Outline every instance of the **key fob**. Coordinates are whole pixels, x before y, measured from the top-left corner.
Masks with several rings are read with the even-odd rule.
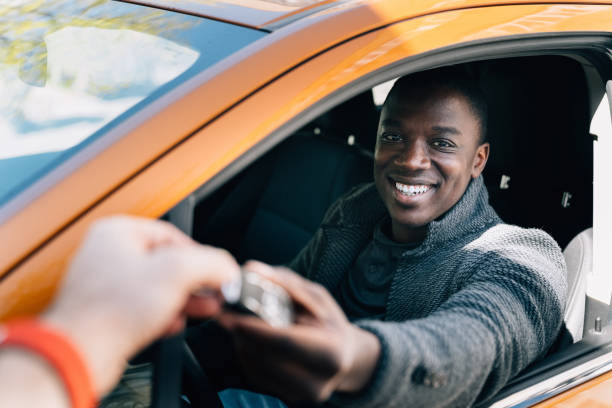
[[[222,287],[222,292],[226,300],[228,307],[235,311],[255,314],[272,326],[279,327],[285,327],[291,325],[294,321],[294,312],[292,300],[285,290],[280,286],[256,273],[242,270],[240,281]]]

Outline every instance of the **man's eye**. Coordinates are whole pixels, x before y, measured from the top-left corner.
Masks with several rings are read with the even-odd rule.
[[[381,140],[385,142],[400,142],[402,141],[402,137],[396,134],[390,133],[385,133],[380,136]]]
[[[450,148],[454,147],[454,143],[453,145],[451,142],[444,140],[434,140],[431,145],[437,148]]]

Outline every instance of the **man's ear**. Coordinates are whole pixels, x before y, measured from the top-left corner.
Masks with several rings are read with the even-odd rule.
[[[487,162],[489,156],[490,148],[490,143],[484,143],[478,146],[474,157],[473,166],[471,174],[472,178],[477,178],[482,172]]]

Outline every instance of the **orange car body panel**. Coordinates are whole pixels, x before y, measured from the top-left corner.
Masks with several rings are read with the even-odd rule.
[[[9,272],[60,231],[131,177],[211,120],[256,90],[310,57],[363,32],[361,27],[377,27],[389,20],[373,14],[373,9],[352,6],[344,12],[336,11],[332,14],[322,14],[308,19],[308,29],[304,30],[300,22],[271,34],[206,70],[194,80],[161,98],[148,111],[132,119],[116,132],[125,134],[116,142],[11,216],[0,226],[0,240],[4,249],[0,259],[0,276]],[[610,27],[609,6],[539,5],[535,6],[505,6],[440,13],[405,21],[410,25],[396,24],[384,29],[395,33],[408,28],[408,36],[394,52],[404,52],[403,57],[468,40],[510,35],[558,31],[608,31]],[[391,50],[376,51],[391,58]],[[215,95],[214,104],[204,95]],[[328,80],[329,75],[320,79],[322,83]],[[212,140],[210,146],[221,142]],[[393,15],[391,7],[386,14]],[[250,140],[252,136],[245,136],[244,140]]]
[[[460,43],[517,35],[559,32],[612,32],[612,1],[595,4],[554,4],[504,5],[475,8],[479,5],[507,3],[500,1],[437,1],[408,2],[394,1],[351,2],[323,10],[303,20],[279,29],[203,72],[188,84],[169,93],[147,111],[116,131],[120,137],[62,180],[16,211],[0,227],[0,240],[3,249],[0,258],[0,320],[13,316],[38,312],[49,302],[69,259],[89,225],[100,217],[120,213],[157,218],[201,185],[205,183],[271,133],[320,100],[369,73],[409,57]],[[571,407],[588,406],[569,397],[558,405],[539,405]],[[610,389],[611,373],[599,378]],[[455,8],[459,10],[432,12]]]
[[[199,185],[203,183],[271,132],[313,103],[346,84],[376,69],[407,57],[461,42],[519,34],[555,31],[607,31],[612,29],[612,6],[533,5],[489,7],[478,10],[451,11],[413,19],[377,30],[336,47],[274,81],[192,136],[195,130],[280,73],[265,67],[273,57],[288,59],[285,70],[302,60],[296,55],[287,56],[287,44],[304,32],[296,32],[264,46],[262,52],[256,53],[249,47],[201,74],[201,84],[181,98],[171,95],[164,97],[177,99],[135,127],[120,139],[5,222],[0,229],[0,240],[4,248],[0,265],[2,274],[11,273],[0,285],[0,318],[22,312],[33,312],[43,306],[53,290],[54,284],[41,284],[47,281],[54,282],[59,274],[50,271],[59,268],[77,241],[72,241],[67,250],[55,250],[56,241],[66,241],[72,230],[85,221],[91,222],[93,214],[130,213],[157,218]],[[152,173],[160,173],[133,192],[132,184]],[[218,95],[216,104],[201,104],[206,95]],[[180,157],[170,166],[163,165],[173,157]],[[134,174],[139,172],[138,177],[124,185]],[[109,202],[123,202],[111,208]],[[55,237],[66,226],[70,229]],[[21,289],[14,291],[15,280]],[[132,193],[137,203],[128,198]],[[328,27],[329,20],[320,23]],[[248,66],[263,68],[248,70]]]
[[[0,285],[0,318],[39,311],[51,296],[66,260],[82,236],[85,227],[100,216],[116,213],[127,213],[151,217],[158,217],[273,131],[312,104],[336,90],[372,71],[407,57],[461,42],[526,33],[588,31],[600,32],[612,30],[612,6],[531,5],[490,7],[477,10],[451,11],[413,19],[373,31],[336,47],[281,76],[200,130],[192,132],[280,73],[264,68],[273,56],[300,63],[298,55],[286,56],[288,41],[303,33],[297,32],[281,38],[258,54],[248,48],[203,73],[202,84],[181,97],[168,95],[176,100],[134,128],[123,137],[5,222],[0,229],[0,240],[4,248],[0,269],[6,276]],[[203,104],[207,95],[218,95],[217,104]],[[263,67],[249,70],[246,66]]]
[[[611,371],[570,390],[534,406],[534,408],[610,408],[612,405],[612,371]]]

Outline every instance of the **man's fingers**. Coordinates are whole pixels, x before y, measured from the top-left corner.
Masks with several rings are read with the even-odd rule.
[[[229,331],[235,333],[238,337],[248,338],[255,342],[262,344],[265,348],[276,348],[285,352],[290,351],[299,351],[293,347],[290,347],[292,342],[290,338],[291,332],[289,328],[273,327],[259,317],[251,315],[224,311],[215,317],[219,324]]]
[[[321,285],[308,280],[302,277],[289,269],[282,267],[275,267],[256,261],[248,261],[243,268],[250,271],[257,273],[272,281],[285,289],[296,304],[300,305],[308,311],[318,316],[322,316],[331,312],[334,313],[343,313],[327,290]]]
[[[282,286],[289,291],[297,290],[306,283],[310,282],[289,269],[282,267],[276,267],[254,260],[249,260],[243,265],[243,269],[257,273]]]
[[[266,332],[264,326],[272,327],[258,317],[250,315],[246,315],[228,311],[222,311],[219,315],[215,317],[219,324],[228,330],[232,331],[240,327],[251,328],[253,332],[260,332],[260,328],[262,332]]]
[[[248,385],[258,391],[280,397],[283,401],[292,404],[307,401],[321,401],[327,398],[331,392],[325,385],[325,379],[318,376],[310,370],[306,369],[302,366],[293,362],[276,358],[272,354],[263,360],[259,350],[252,349],[243,349],[240,353],[241,363],[244,373],[248,379]]]
[[[277,356],[285,356],[307,368],[312,372],[327,376],[338,371],[340,362],[337,356],[330,352],[328,336],[317,328],[294,326],[283,328],[273,327],[257,317],[248,315],[243,315],[230,312],[223,312],[216,318],[223,327],[234,334],[235,338],[243,341],[249,348],[258,350],[261,358],[267,352]]]

